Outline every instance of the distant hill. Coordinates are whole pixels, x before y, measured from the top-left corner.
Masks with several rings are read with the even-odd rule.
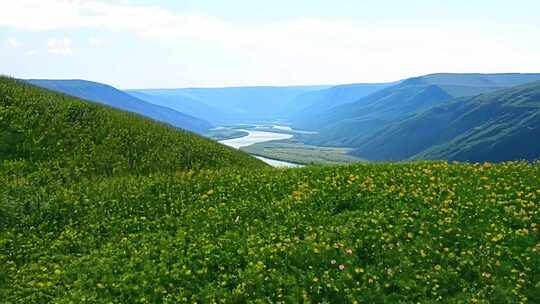
[[[312,117],[321,113],[333,107],[348,103],[353,102],[368,95],[385,88],[397,84],[395,83],[360,83],[354,84],[340,85],[321,90],[311,91],[298,96],[292,102],[300,109],[291,113],[288,118],[295,123],[301,123],[305,119],[309,120]]]
[[[169,106],[189,113],[189,108],[194,101],[199,102],[199,107],[203,105],[217,110],[216,120],[211,122],[215,124],[222,123],[243,123],[281,120],[285,119],[294,111],[302,109],[296,105],[294,101],[297,96],[309,92],[328,88],[328,86],[290,86],[282,87],[259,86],[255,87],[199,88],[161,89],[127,90],[131,94],[143,93],[156,99],[146,99],[147,101],[158,104]]]
[[[366,163],[344,166],[310,166],[292,169],[274,169],[248,155],[193,134],[135,114],[40,88],[22,81],[0,77],[0,298],[3,303],[349,303],[540,303],[539,266],[540,163],[512,162],[500,164],[466,164],[441,161],[398,163]],[[489,122],[491,117],[499,117],[498,122],[537,128],[538,89],[534,86],[476,98],[476,105],[442,122],[463,121]],[[538,132],[520,137],[520,144],[538,145]],[[505,146],[518,145],[516,140],[504,141]],[[492,132],[482,124],[479,132]],[[480,147],[492,148],[498,146],[481,143]],[[516,113],[523,121],[512,119]]]
[[[100,83],[82,80],[40,80],[32,79],[27,82],[46,88],[80,98],[104,104],[119,109],[140,114],[162,122],[168,123],[173,126],[195,132],[202,133],[213,127],[210,123],[206,121],[177,111],[170,108],[152,104],[130,95],[111,86]]]
[[[170,108],[183,113],[209,121],[209,122],[218,123],[226,117],[225,113],[214,107],[208,105],[198,100],[185,96],[180,95],[173,92],[169,94],[168,92],[139,91],[135,90],[127,90],[125,92],[137,98],[153,104]]]
[[[298,128],[318,131],[320,133],[313,139],[315,144],[356,147],[357,142],[377,131],[394,120],[423,109],[443,103],[452,97],[441,88],[435,85],[427,85],[405,82],[401,84],[384,89],[352,103],[345,104],[333,108],[318,115],[310,120],[306,120],[303,124],[294,126]]]
[[[511,73],[489,74],[472,73],[468,74],[442,73],[437,73],[409,79],[420,83],[437,85],[454,97],[472,96],[497,90],[503,88],[507,88],[523,84],[540,80],[540,73]]]
[[[57,175],[73,177],[99,175],[140,174],[173,172],[191,169],[218,168],[231,167],[235,168],[266,167],[262,162],[246,154],[201,137],[143,117],[137,114],[121,111],[66,95],[53,92],[21,81],[0,77],[0,160],[22,162],[17,166],[29,171],[39,171],[41,175],[57,176]]]
[[[500,161],[521,159],[532,160],[540,158],[540,81],[477,96],[456,99],[442,106],[436,107],[394,124],[378,133],[359,145],[354,154],[376,160],[433,159],[444,159],[462,161]]]
[[[466,96],[473,96],[485,92],[491,92],[501,89],[533,81],[540,80],[540,74],[433,74],[424,76],[407,79],[393,86],[388,87],[356,101],[337,106],[313,116],[304,117],[293,124],[296,128],[318,131],[320,134],[305,141],[314,144],[355,147],[359,147],[362,142],[377,132],[385,128],[391,124],[423,110],[446,103],[452,98]]]

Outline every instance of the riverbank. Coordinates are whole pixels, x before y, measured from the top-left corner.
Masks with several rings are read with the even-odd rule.
[[[350,155],[349,153],[352,149],[348,148],[330,147],[324,147],[307,145],[295,140],[295,138],[284,140],[279,140],[259,143],[244,147],[241,148],[241,150],[253,155],[261,156],[273,159],[278,159],[284,161],[306,165],[311,164],[320,164],[331,165],[357,163],[365,161],[366,160]]]
[[[230,139],[218,141],[221,143],[228,146],[238,149],[260,143],[278,140],[282,140],[289,139],[293,137],[293,135],[289,134],[271,132],[240,129],[236,131],[246,132],[248,134],[246,136]],[[302,165],[296,163],[273,159],[262,156],[257,156],[257,158],[274,167],[301,167]]]

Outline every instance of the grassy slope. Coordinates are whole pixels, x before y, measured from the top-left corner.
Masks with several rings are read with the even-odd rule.
[[[0,77],[0,142],[0,160],[20,161],[29,170],[41,170],[73,177],[90,175],[141,174],[156,172],[168,172],[186,169],[231,167],[264,167],[262,163],[252,157],[188,132],[181,131],[134,114],[122,112],[96,104],[89,103],[66,95],[56,93],[14,80]]]
[[[281,170],[227,170],[148,177],[120,177],[69,184],[36,186],[23,177],[15,179],[0,170],[0,296],[4,302],[95,302],[149,303],[220,302],[299,302],[303,301],[341,303],[357,301],[361,303],[472,303],[516,303],[527,300],[538,304],[540,297],[540,235],[538,224],[540,211],[540,164],[510,163],[495,165],[449,165],[444,163],[362,165]]]
[[[376,160],[400,160],[412,158],[444,159],[466,161],[500,161],[516,159],[525,159],[532,160],[540,157],[540,128],[540,82],[533,83],[481,95],[475,97],[461,98],[447,104],[416,115],[383,130],[361,144],[355,152],[357,155]]]
[[[438,163],[382,164],[273,170],[245,155],[188,133],[179,132],[142,118],[39,89],[7,79],[0,79],[0,112],[2,159],[0,171],[0,297],[3,303],[112,303],[263,302],[353,302],[374,303],[447,302],[451,303],[488,302],[511,303],[540,301],[540,235],[538,226],[540,210],[540,163],[516,163],[469,165]],[[50,175],[61,170],[81,172],[76,179],[65,179],[68,174]],[[101,168],[112,160],[113,171]]]
[[[187,130],[200,133],[206,131],[212,127],[210,123],[201,119],[170,108],[150,103],[105,84],[82,80],[26,80],[30,83],[52,90],[87,100],[100,103],[122,110],[140,114],[155,120],[167,123],[173,126]]]

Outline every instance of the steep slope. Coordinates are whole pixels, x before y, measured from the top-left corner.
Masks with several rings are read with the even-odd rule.
[[[149,103],[107,85],[99,83],[81,80],[27,80],[32,84],[80,98],[104,104],[115,108],[140,114],[162,122],[167,123],[179,128],[201,133],[206,131],[212,127],[210,123],[201,119],[179,112],[170,108],[156,105]]]
[[[395,83],[360,83],[356,84],[339,85],[326,89],[313,91],[305,93],[295,98],[293,102],[300,110],[292,112],[289,116],[289,120],[296,124],[301,124],[306,122],[304,121],[333,107],[352,102],[385,88],[397,84]]]
[[[484,74],[476,73],[466,74],[444,73],[439,73],[418,77],[418,80],[427,84],[433,84],[438,85],[454,97],[472,96],[497,90],[504,88],[507,88],[540,80],[540,73],[514,73]]]
[[[499,161],[521,159],[533,160],[540,156],[540,82],[533,83],[471,97],[457,99],[445,105],[434,108],[399,122],[383,130],[361,144],[354,153],[373,160],[401,160],[410,158],[429,159],[443,159],[463,161]]]
[[[301,86],[271,87],[262,86],[258,87],[237,87],[215,88],[197,88],[136,90],[134,91],[153,96],[162,96],[186,98],[198,101],[220,111],[224,115],[220,123],[250,122],[271,121],[283,119],[287,117],[291,112],[298,110],[293,101],[298,96],[307,92],[326,88],[329,86]]]
[[[356,147],[357,143],[394,121],[417,111],[445,102],[452,97],[439,87],[435,85],[425,85],[407,81],[402,83],[382,90],[353,103],[345,104],[320,114],[309,123],[299,126],[308,129],[314,129],[319,131],[318,135],[311,140],[317,144]]]
[[[35,87],[23,82],[0,78],[0,218],[0,299],[5,303],[274,303],[282,302],[345,303],[356,301],[363,303],[539,303],[540,228],[537,221],[540,211],[540,163],[469,164],[440,162],[416,162],[401,164],[368,164],[328,167],[313,166],[288,170],[268,169],[254,158],[197,136],[145,118]],[[535,103],[524,97],[514,105],[528,107]]]
[[[25,170],[43,172],[51,172],[52,177],[58,174],[69,177],[98,175],[140,174],[172,172],[198,168],[248,167],[266,167],[260,161],[245,154],[194,134],[173,128],[132,113],[128,113],[40,88],[21,81],[0,77],[0,156],[0,160],[20,161]]]
[[[150,103],[170,108],[183,113],[206,120],[214,124],[218,123],[226,117],[221,111],[202,102],[189,97],[167,92],[161,92],[145,91],[143,92],[135,90],[127,90],[125,92],[135,97]]]
[[[454,97],[477,95],[484,92],[489,92],[533,81],[540,80],[540,74],[460,74],[442,73],[410,78],[398,84],[379,91],[355,102],[332,108],[317,115],[305,118],[303,122],[295,125],[296,127],[320,132],[318,136],[306,139],[307,142],[317,144],[358,147],[365,140],[390,124],[433,106],[439,105]]]

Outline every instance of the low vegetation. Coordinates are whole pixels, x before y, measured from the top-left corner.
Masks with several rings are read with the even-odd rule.
[[[299,169],[272,169],[245,154],[188,133],[178,131],[142,118],[39,89],[8,79],[0,79],[0,127],[2,147],[0,169],[0,297],[4,303],[302,303],[540,303],[540,163],[516,162],[473,164],[437,162],[419,162],[403,164],[358,164],[346,166],[310,166]]]
[[[172,175],[156,175],[149,177],[118,177],[67,184],[50,183],[35,186],[29,179],[3,170],[1,175],[0,296],[6,303],[61,302],[121,302],[125,303],[180,302],[290,302],[427,303],[431,302],[466,303],[537,303],[540,299],[540,236],[538,228],[540,209],[540,164],[516,163],[473,165],[438,163],[360,165],[281,170],[250,170],[189,171]]]
[[[362,159],[348,154],[352,149],[348,148],[328,147],[324,147],[307,145],[295,140],[284,140],[280,141],[274,141],[258,143],[241,148],[241,150],[251,154],[284,161],[300,164],[341,164],[362,162]]]
[[[192,169],[234,167],[265,167],[263,163],[233,149],[218,144],[189,132],[183,131],[142,117],[136,114],[123,112],[43,89],[21,82],[6,78],[0,78],[0,160],[10,161],[9,167],[25,167],[25,172],[39,171],[38,175],[49,174],[66,178],[78,178],[90,175],[103,175],[142,174],[172,172],[179,170]]]
[[[204,134],[205,136],[217,141],[225,140],[243,137],[248,135],[249,133],[245,131],[228,128],[216,128],[210,130]]]

